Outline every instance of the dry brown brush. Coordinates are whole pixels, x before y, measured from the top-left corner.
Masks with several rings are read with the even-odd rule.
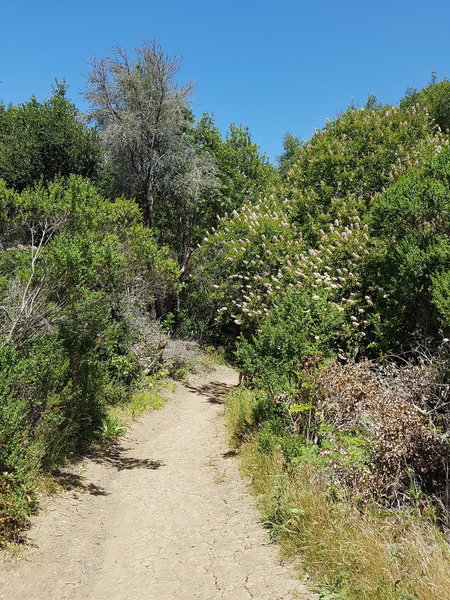
[[[382,505],[396,508],[425,502],[424,492],[440,510],[441,515],[447,515],[449,507],[449,484],[448,467],[449,445],[449,386],[442,382],[443,361],[422,358],[414,362],[405,360],[401,363],[366,361],[342,364],[334,359],[315,375],[315,391],[317,402],[314,417],[321,439],[334,443],[334,454],[326,446],[322,453],[334,456],[330,463],[335,480],[356,492],[362,500],[375,500]],[[342,435],[358,436],[367,452],[364,462],[348,460],[348,445],[339,443]],[[329,426],[320,428],[325,423]]]

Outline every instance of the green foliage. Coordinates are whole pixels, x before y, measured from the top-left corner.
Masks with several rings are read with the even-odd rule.
[[[275,171],[262,154],[256,144],[252,141],[250,132],[248,128],[231,124],[224,140],[211,115],[205,114],[195,125],[192,133],[195,144],[202,153],[206,153],[213,158],[217,168],[217,175],[219,182],[217,189],[206,191],[196,204],[194,213],[193,226],[196,233],[195,242],[200,241],[205,232],[217,224],[218,218],[239,208],[248,202],[255,202],[259,197],[267,192],[276,180]]]
[[[429,85],[420,91],[413,89],[407,90],[407,96],[401,101],[401,106],[408,107],[416,105],[427,110],[428,114],[443,131],[447,131],[450,127],[450,83],[447,78],[437,83],[432,80]]]
[[[229,395],[226,400],[225,407],[226,422],[229,434],[229,440],[232,447],[236,449],[249,434],[250,434],[254,427],[257,415],[258,395],[255,391],[240,387]]]
[[[237,356],[240,367],[245,374],[267,381],[276,377],[288,379],[299,374],[302,367],[302,360],[305,356],[314,355],[326,356],[332,351],[342,319],[341,313],[329,305],[326,296],[313,295],[306,290],[290,291],[270,313],[259,329],[249,341],[243,338],[238,348]]]
[[[312,139],[297,152],[296,160],[287,174],[287,183],[290,194],[297,198],[297,217],[301,223],[307,221],[308,215],[316,216],[320,208],[328,208],[333,198],[362,198],[367,201],[377,192],[381,191],[402,173],[422,160],[427,153],[432,153],[435,147],[431,133],[429,118],[426,112],[415,107],[403,108],[388,106],[376,110],[370,107],[362,109],[350,108],[346,113],[315,134]]]
[[[12,473],[4,472],[0,475],[0,548],[7,544],[7,539],[11,539],[20,540],[20,531],[27,523],[27,516],[35,512],[36,508],[36,503],[31,485],[24,485],[23,481],[18,482],[16,477]]]
[[[157,390],[153,389],[155,387],[147,384],[147,389],[142,389],[133,393],[131,397],[130,402],[126,405],[126,409],[133,418],[142,414],[150,408],[156,410],[162,408],[164,405],[164,399],[159,395]]]
[[[247,205],[220,220],[217,229],[207,235],[193,260],[190,293],[190,315],[209,336],[228,339],[229,349],[241,335],[247,353],[257,330],[265,331],[265,323],[286,306],[282,321],[295,323],[297,337],[289,344],[288,325],[280,324],[278,342],[274,337],[271,351],[266,338],[265,347],[254,352],[246,362],[254,372],[268,373],[267,364],[262,365],[260,353],[273,355],[274,368],[286,373],[285,360],[276,357],[275,348],[286,344],[292,365],[298,359],[299,347],[322,353],[324,348],[355,357],[396,346],[418,327],[436,332],[436,318],[428,314],[429,323],[420,323],[420,315],[425,318],[425,305],[431,301],[430,283],[423,284],[428,291],[421,295],[422,284],[419,273],[427,273],[428,280],[436,267],[446,270],[445,160],[432,157],[447,152],[448,137],[433,128],[425,111],[415,107],[384,107],[371,100],[363,110],[352,108],[304,144],[291,136],[286,137],[286,154],[281,162],[282,184],[266,197]],[[322,330],[319,319],[312,325],[306,317],[312,297],[324,303],[322,313],[335,319],[332,336]],[[429,229],[431,254],[409,236],[400,237],[402,231],[418,229],[420,223]],[[393,199],[412,172],[418,174],[409,187],[419,190],[414,201],[397,201]],[[296,289],[310,300],[294,307],[286,300]],[[402,315],[403,305],[409,313],[417,301],[423,308],[416,319]],[[417,165],[429,165],[425,169],[442,171],[441,175],[427,175]],[[384,229],[376,224],[377,217],[384,220]],[[430,200],[422,202],[419,194],[426,194]],[[310,339],[318,343],[318,348],[311,347]]]
[[[284,137],[283,142],[283,149],[284,151],[282,155],[278,157],[279,166],[281,171],[283,175],[287,175],[286,174],[289,170],[295,163],[301,155],[301,150],[305,143],[301,138],[295,137],[291,133],[287,132]]]
[[[141,374],[141,367],[134,349],[146,333],[146,322],[151,319],[156,301],[179,289],[177,267],[168,250],[157,246],[150,231],[141,224],[140,212],[134,201],[121,199],[110,201],[101,196],[92,183],[80,177],[72,176],[66,180],[59,178],[46,185],[42,182],[18,195],[0,184],[0,206],[6,216],[0,255],[0,286],[2,311],[0,315],[0,471],[11,475],[14,486],[8,484],[13,498],[10,509],[2,508],[9,526],[18,521],[14,511],[28,512],[27,505],[17,500],[24,491],[30,489],[38,474],[59,467],[70,453],[78,452],[100,436],[105,440],[119,435],[120,428],[107,413],[107,404],[119,404],[128,398]]]
[[[190,313],[194,315],[198,326],[212,335],[216,332],[226,340],[234,339],[238,334],[241,324],[248,324],[251,331],[254,322],[265,313],[270,305],[270,299],[276,287],[270,275],[278,272],[287,248],[296,246],[295,232],[288,227],[286,206],[272,195],[253,204],[248,203],[228,217],[220,219],[218,229],[206,236],[201,247],[193,257],[191,282],[188,288]]]
[[[445,327],[446,333],[450,327],[450,271],[437,273],[432,276],[432,284],[431,291],[434,305],[435,305],[441,317],[441,320]]]
[[[437,337],[439,328],[448,329],[450,325],[448,309],[448,272],[450,268],[450,151],[447,146],[440,154],[418,169],[413,169],[374,201],[370,216],[371,234],[379,237],[381,242],[378,251],[368,259],[364,286],[377,285],[383,290],[375,306],[380,318],[376,333],[377,343],[384,347],[391,347],[402,342],[410,334],[416,330],[422,331],[424,335]]]
[[[96,130],[89,129],[80,121],[77,109],[66,97],[67,86],[58,82],[51,98],[41,103],[34,97],[22,105],[5,107],[0,105],[0,178],[4,179],[8,185],[20,191],[42,178],[48,182],[58,175],[78,174],[96,180],[100,175],[102,155]]]
[[[126,429],[124,425],[120,422],[118,418],[113,415],[106,415],[102,422],[101,429],[102,440],[105,444],[121,436],[125,433]]]

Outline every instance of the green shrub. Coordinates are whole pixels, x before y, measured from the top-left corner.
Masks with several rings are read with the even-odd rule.
[[[373,312],[379,314],[373,344],[385,349],[392,348],[404,342],[414,331],[421,331],[423,335],[436,337],[440,328],[449,328],[447,308],[446,274],[450,268],[450,149],[446,146],[439,154],[420,168],[412,170],[401,178],[374,202],[371,212],[371,233],[379,237],[381,242],[376,253],[369,257],[364,274],[364,288],[377,286],[379,290]]]
[[[325,294],[318,295],[305,290],[299,290],[288,293],[271,312],[258,331],[248,340],[243,337],[236,352],[241,371],[254,380],[260,379],[271,388],[274,393],[276,389],[287,392],[287,385],[298,377],[302,368],[303,357],[316,355],[324,357],[332,353],[342,319],[340,312],[328,304]]]
[[[5,517],[13,532],[16,509],[25,514],[34,504],[20,501],[23,489],[32,497],[33,483],[40,473],[59,468],[70,455],[81,451],[100,436],[111,438],[118,434],[119,427],[108,417],[107,404],[121,404],[128,399],[141,375],[142,369],[136,349],[146,335],[156,301],[178,290],[178,268],[166,249],[158,248],[150,231],[141,226],[139,210],[134,202],[121,199],[114,201],[105,200],[90,182],[77,177],[40,184],[19,194],[11,194],[4,186],[0,186],[0,212],[3,206],[9,227],[5,228],[4,246],[0,254],[0,288],[2,308],[0,315],[0,472],[8,473],[7,495],[13,499]]]

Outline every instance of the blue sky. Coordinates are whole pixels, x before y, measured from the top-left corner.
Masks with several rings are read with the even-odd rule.
[[[446,0],[357,2],[353,0],[241,1],[153,1],[79,0],[75,2],[0,0],[0,98],[4,103],[25,101],[33,94],[42,99],[49,96],[54,78],[66,78],[70,86],[69,96],[82,109],[86,108],[82,96],[90,58],[108,56],[117,44],[129,49],[139,46],[144,38],[153,38],[160,42],[167,53],[177,53],[183,57],[182,79],[196,83],[193,106],[195,114],[211,111],[222,131],[232,122],[249,125],[254,139],[271,159],[281,152],[283,135],[287,130],[304,139],[352,102],[363,104],[369,93],[375,93],[380,101],[397,102],[408,86],[421,87],[427,83],[433,70],[441,77],[450,76],[450,2]]]

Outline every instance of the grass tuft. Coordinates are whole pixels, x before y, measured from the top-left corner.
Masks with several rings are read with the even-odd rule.
[[[156,410],[161,409],[166,402],[161,394],[161,389],[163,386],[163,381],[154,381],[148,377],[147,387],[136,391],[132,394],[127,402],[116,406],[112,406],[108,408],[108,413],[103,422],[101,433],[102,438],[105,442],[121,436],[125,434],[127,428],[136,418],[150,410]]]

